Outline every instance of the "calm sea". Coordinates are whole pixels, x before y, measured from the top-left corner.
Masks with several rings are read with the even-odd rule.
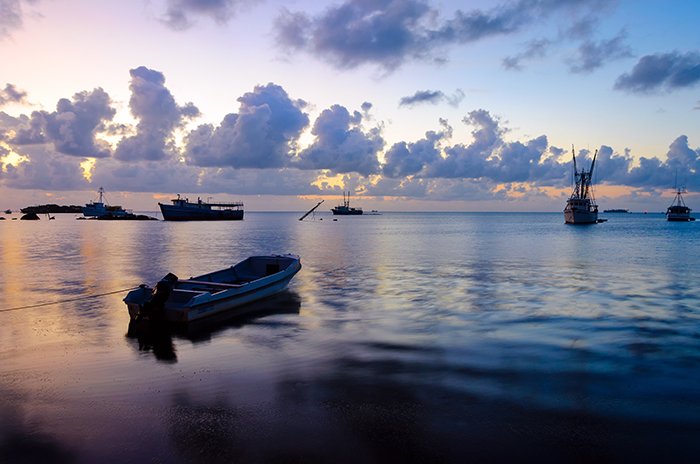
[[[76,221],[74,215],[58,215],[55,221],[0,221],[0,462],[175,462],[348,463],[437,462],[698,462],[700,451],[700,223],[667,223],[662,214],[607,214],[608,222],[592,226],[564,226],[562,214],[466,213],[387,213],[376,216],[334,218],[327,212],[300,222],[298,213],[248,213],[241,222],[198,223]],[[128,287],[155,282],[170,271],[184,278],[228,266],[252,254],[299,253],[304,267],[285,293],[259,304],[256,317],[195,326],[186,330],[132,331],[123,298]],[[14,309],[49,302],[54,305]]]

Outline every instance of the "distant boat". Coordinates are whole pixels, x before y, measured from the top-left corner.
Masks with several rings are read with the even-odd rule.
[[[12,210],[10,209],[8,209],[3,212],[6,214],[12,214]]]
[[[242,220],[244,215],[243,204],[239,202],[227,203],[211,203],[203,202],[199,197],[196,203],[191,203],[187,198],[183,199],[178,194],[176,199],[172,199],[172,205],[158,203],[163,216],[164,220],[177,221],[191,221],[204,220],[208,221],[221,220]]]
[[[98,201],[92,201],[86,204],[82,209],[83,215],[86,217],[93,217],[97,218],[106,217],[113,217],[124,216],[130,213],[125,210],[120,206],[109,206],[104,200],[104,190],[101,186],[98,190],[99,197]]]
[[[128,293],[123,300],[126,304],[132,320],[147,318],[153,320],[162,320],[174,322],[188,322],[223,313],[246,304],[271,296],[285,289],[290,281],[301,268],[300,257],[292,254],[282,255],[252,256],[231,267],[183,280],[170,273],[158,282],[155,289],[144,285]],[[239,315],[247,313],[247,308],[239,308]]]
[[[39,216],[35,213],[31,212],[29,213],[27,213],[20,217],[20,220],[40,220]]]
[[[382,215],[382,213],[381,213],[377,210],[372,210],[368,213],[365,214],[370,215]]]
[[[606,213],[629,213],[629,210],[625,209],[607,209],[602,212]]]
[[[674,199],[671,205],[667,209],[666,213],[667,221],[680,222],[694,221],[696,219],[690,216],[691,210],[685,203],[682,196],[682,189],[678,188]]]
[[[565,224],[594,224],[600,222],[598,219],[598,207],[595,201],[591,187],[592,175],[597,154],[597,149],[594,155],[591,165],[590,170],[586,171],[583,167],[579,172],[577,169],[575,151],[572,146],[573,163],[575,182],[574,190],[568,200],[564,210]]]
[[[358,208],[350,207],[350,192],[347,192],[347,197],[345,192],[343,192],[343,204],[335,207],[331,209],[333,215],[362,215],[363,212],[362,208]]]

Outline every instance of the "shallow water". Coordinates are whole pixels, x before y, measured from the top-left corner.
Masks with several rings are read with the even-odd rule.
[[[297,213],[247,213],[243,222],[197,223],[76,221],[74,215],[57,215],[56,221],[0,221],[0,462],[454,462],[502,460],[696,462],[700,446],[700,250],[700,223],[667,223],[662,214],[609,214],[607,223],[583,227],[564,225],[562,214],[400,213],[333,219],[327,212],[299,223]],[[178,331],[130,329],[123,290],[143,282],[153,284],[169,271],[185,278],[234,264],[250,255],[289,252],[301,254],[303,267],[286,293],[257,304],[256,318],[202,324]],[[49,301],[56,305],[3,311]]]

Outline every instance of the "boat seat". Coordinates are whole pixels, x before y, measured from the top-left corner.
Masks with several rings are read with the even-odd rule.
[[[188,284],[213,287],[237,288],[242,286],[239,284],[231,284],[216,282],[205,281],[191,280],[180,280],[178,284]]]

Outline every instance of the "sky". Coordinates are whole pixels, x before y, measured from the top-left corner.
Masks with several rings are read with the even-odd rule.
[[[514,0],[510,1],[344,0],[326,2],[298,0],[0,0],[0,210],[47,203],[82,204],[97,198],[97,188],[104,187],[109,203],[147,212],[179,194],[192,198],[244,201],[247,211],[304,211],[323,198],[331,206],[351,190],[353,206],[390,211],[561,211],[572,189],[572,148],[580,166],[588,166],[597,150],[593,190],[601,208],[626,208],[636,211],[665,211],[676,187],[687,189],[686,202],[700,211],[700,2],[675,0]]]

